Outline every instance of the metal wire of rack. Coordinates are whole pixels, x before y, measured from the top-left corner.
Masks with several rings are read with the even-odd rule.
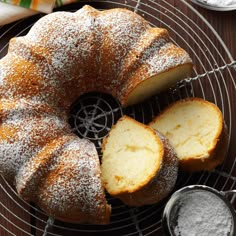
[[[172,102],[186,97],[195,96],[201,97],[215,103],[222,111],[229,131],[231,144],[236,141],[236,135],[231,131],[235,129],[233,115],[236,111],[233,105],[236,100],[236,82],[233,77],[235,70],[236,63],[222,40],[217,33],[205,19],[185,0],[181,0],[178,4],[163,0],[134,0],[112,1],[101,0],[101,1],[86,1],[63,7],[57,10],[75,11],[83,5],[87,3],[101,10],[117,7],[124,7],[132,10],[143,16],[153,26],[168,28],[172,42],[186,49],[195,62],[194,76],[178,83],[175,87],[162,94],[155,96],[143,103],[125,109],[113,98],[106,94],[92,93],[83,95],[73,106],[71,110],[71,117],[69,121],[74,132],[81,138],[87,138],[94,142],[99,153],[102,140],[109,131],[112,126],[124,113],[146,124],[165,107]],[[137,208],[129,208],[116,199],[106,196],[113,209],[111,223],[105,226],[65,224],[45,215],[38,207],[19,198],[15,190],[2,176],[0,190],[11,202],[17,208],[27,216],[28,222],[7,205],[0,204],[6,215],[0,212],[2,219],[19,230],[24,235],[71,235],[140,235],[161,235],[161,216],[165,201],[154,205]],[[236,155],[230,144],[227,158],[222,165],[212,172],[203,172],[194,174],[180,173],[175,189],[192,184],[205,184],[222,191],[234,189],[236,184]],[[35,21],[41,17],[41,15],[21,20],[7,28],[1,27],[0,42],[3,37],[9,38],[26,34]],[[0,57],[6,54],[9,43],[5,42],[0,50]],[[187,15],[182,12],[182,8],[187,8],[191,11],[191,15]],[[212,33],[208,36],[205,32],[204,28],[210,29]],[[4,230],[11,235],[15,235],[4,226]],[[7,218],[6,214],[10,214],[14,222]],[[235,202],[234,196],[230,201]],[[24,229],[29,227],[29,231]]]

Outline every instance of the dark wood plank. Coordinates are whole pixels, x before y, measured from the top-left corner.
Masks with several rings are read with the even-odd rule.
[[[211,11],[192,4],[193,7],[202,14],[218,33],[219,34],[231,53],[234,59],[236,60],[236,23],[235,25],[236,19],[236,11],[222,12]]]
[[[10,231],[14,235],[24,236],[32,234],[31,233],[31,225],[30,227],[31,218],[29,213],[30,211],[30,207],[19,198],[14,191],[13,188],[8,186],[5,182],[1,176],[0,178],[0,185],[1,183],[0,190],[0,212],[3,216],[4,217],[0,217],[0,225],[2,225],[0,233],[1,236],[8,235],[12,235],[6,230]],[[5,227],[7,230],[4,229]]]

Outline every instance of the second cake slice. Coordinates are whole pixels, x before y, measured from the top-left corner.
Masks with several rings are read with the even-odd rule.
[[[220,109],[214,104],[200,98],[190,98],[181,100],[174,103],[169,106],[150,123],[150,126],[162,132],[169,140],[175,149],[176,152],[179,159],[180,166],[183,170],[191,172],[207,170],[210,171],[223,162],[227,150],[228,142],[228,135],[226,126]]]

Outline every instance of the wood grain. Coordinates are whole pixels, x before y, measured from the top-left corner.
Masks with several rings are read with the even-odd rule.
[[[213,27],[220,36],[228,48],[232,55],[235,61],[236,59],[236,9],[235,11],[223,12],[219,12],[207,10],[193,4],[190,4],[201,14],[205,17],[205,18]]]
[[[4,179],[0,176],[0,184],[2,185],[0,188],[0,212],[3,216],[0,215],[0,226],[2,226],[0,229],[0,235],[2,236],[6,236],[11,235],[10,233],[5,230],[6,229],[12,233],[12,235],[21,236],[23,236],[30,235],[31,231],[31,225],[30,227],[31,220],[30,213],[29,215],[30,209],[30,207],[19,198],[16,194],[12,187],[7,184],[6,183]]]

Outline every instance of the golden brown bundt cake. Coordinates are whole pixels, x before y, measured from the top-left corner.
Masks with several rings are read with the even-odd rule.
[[[172,85],[177,81],[190,75],[192,68],[192,62],[188,54],[182,49],[174,45],[170,40],[167,30],[159,28],[153,28],[140,16],[130,11],[123,9],[113,9],[100,12],[89,6],[86,6],[74,13],[66,12],[59,12],[51,14],[42,18],[34,25],[26,36],[12,39],[9,46],[9,53],[1,62],[4,78],[4,91],[0,90],[0,95],[17,98],[27,98],[46,102],[54,107],[69,108],[72,102],[77,99],[79,95],[91,91],[98,91],[112,94],[116,98],[125,106],[139,102],[152,95]],[[9,90],[6,95],[5,90]],[[11,65],[14,60],[14,66]]]
[[[227,129],[220,109],[214,104],[200,98],[189,98],[175,102],[166,108],[163,112],[153,119],[153,120],[149,125],[163,133],[168,138],[175,149],[182,169],[190,172],[207,170],[210,171],[223,162],[227,150],[229,137],[228,136]]]
[[[178,160],[174,150],[166,138],[158,132],[148,126],[138,122],[135,120],[127,116],[123,116],[112,128],[107,136],[103,141],[102,148],[102,176],[105,187],[109,194],[120,199],[126,204],[130,206],[140,206],[157,203],[169,194],[173,188],[177,179],[178,169]]]
[[[98,158],[93,145],[88,141],[82,141],[72,133],[67,123],[70,106],[81,94],[92,91],[110,93],[125,106],[136,103],[173,84],[191,73],[192,63],[188,54],[182,49],[172,44],[165,29],[151,28],[143,18],[132,12],[124,9],[114,9],[101,12],[86,6],[74,13],[64,12],[52,13],[40,19],[30,30],[26,36],[14,38],[10,41],[8,54],[0,60],[0,112],[1,116],[0,135],[0,171],[8,181],[16,184],[16,188],[21,196],[30,201],[34,201],[50,215],[63,220],[73,222],[105,223],[109,221],[110,208],[106,202],[100,177],[100,170]]]

